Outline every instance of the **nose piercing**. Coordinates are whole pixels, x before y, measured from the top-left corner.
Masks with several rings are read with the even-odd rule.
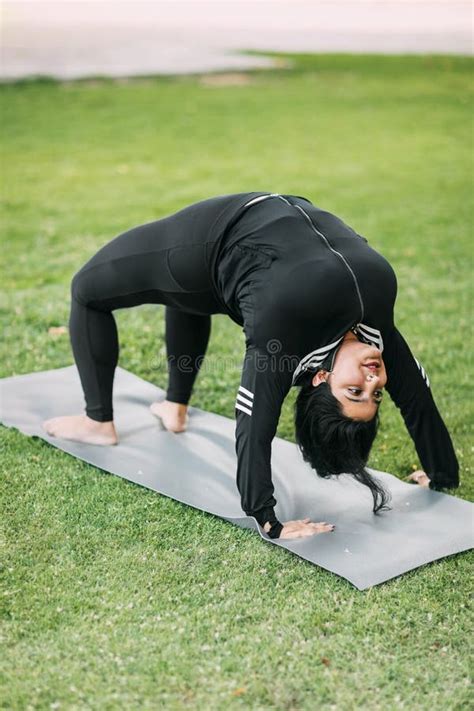
[[[373,380],[374,376],[375,375],[369,374],[366,376],[366,380],[370,382],[371,381]]]

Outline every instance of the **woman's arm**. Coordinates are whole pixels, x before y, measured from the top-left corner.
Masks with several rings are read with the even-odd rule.
[[[276,503],[271,473],[271,444],[276,432],[283,402],[291,386],[291,369],[278,359],[255,346],[247,345],[242,371],[242,375],[235,402],[236,424],[237,484],[241,497],[241,505],[246,514],[254,516],[262,527],[269,521],[272,527],[268,533],[274,539],[280,536],[282,525],[275,516],[274,507]]]
[[[423,368],[414,357],[400,332],[395,327],[385,339],[385,346],[383,356],[387,372],[387,381],[386,388],[395,404],[401,413],[414,444],[423,468],[431,481],[429,485],[431,489],[452,488],[459,486],[459,467],[450,436],[437,408],[431,392],[429,380]]]
[[[238,390],[236,401],[236,449],[238,458],[237,475],[237,483],[241,496],[242,509],[249,515],[254,516],[271,538],[297,538],[335,530],[335,526],[327,522],[311,522],[309,518],[279,523],[274,512],[275,500],[271,472],[271,444],[275,435],[283,401],[291,386],[293,367],[282,359],[271,357],[257,347],[247,345],[241,383]]]

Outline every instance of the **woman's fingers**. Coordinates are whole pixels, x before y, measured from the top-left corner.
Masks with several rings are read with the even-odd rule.
[[[421,470],[418,470],[405,477],[405,480],[410,481],[415,481],[419,485],[426,487],[428,487],[430,483],[430,479],[425,472]]]
[[[311,522],[309,518],[305,518],[304,520],[299,520],[287,522],[283,525],[283,528],[280,534],[280,538],[296,538],[309,536],[317,534],[317,533],[330,532],[335,530],[335,525],[325,522]]]

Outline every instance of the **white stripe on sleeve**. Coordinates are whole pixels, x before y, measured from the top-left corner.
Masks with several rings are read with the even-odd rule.
[[[239,386],[239,391],[253,400],[254,396],[254,394],[243,386]]]
[[[253,405],[253,401],[247,398],[246,398],[239,394],[237,394],[237,401],[241,403],[242,404],[246,405],[251,409]]]
[[[237,402],[235,405],[235,408],[249,415],[252,415],[252,410],[251,410]]]

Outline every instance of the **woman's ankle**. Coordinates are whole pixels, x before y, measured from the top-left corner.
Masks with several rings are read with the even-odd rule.
[[[105,430],[114,429],[114,423],[113,419],[104,421],[95,420],[86,414],[85,417],[88,425],[98,430]]]
[[[165,401],[167,405],[174,409],[178,414],[182,414],[186,413],[189,407],[189,405],[172,401],[166,399]]]

